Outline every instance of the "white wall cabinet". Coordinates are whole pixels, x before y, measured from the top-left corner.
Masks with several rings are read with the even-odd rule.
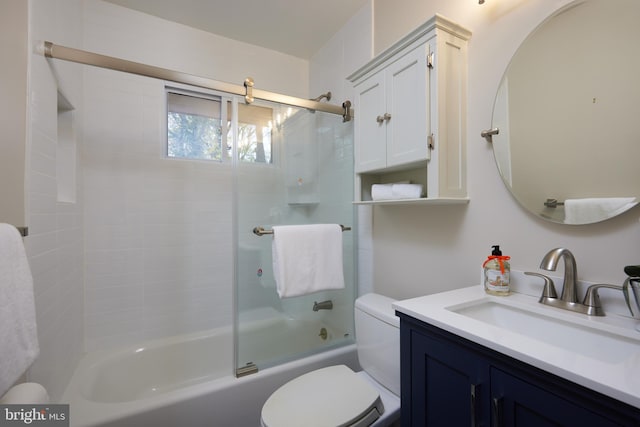
[[[384,69],[356,85],[356,101],[357,109],[356,140],[358,144],[355,154],[355,169],[357,173],[377,170],[427,160],[429,155],[427,140],[428,123],[427,84],[428,73],[426,60],[428,45],[417,48],[407,53]],[[418,97],[425,102],[411,102]]]
[[[471,32],[441,16],[437,15],[382,53],[349,77],[354,87],[356,199],[356,203],[371,203],[371,184],[410,180],[425,185],[426,198],[411,201],[466,201],[466,113],[467,43]],[[406,199],[380,203],[407,203]]]

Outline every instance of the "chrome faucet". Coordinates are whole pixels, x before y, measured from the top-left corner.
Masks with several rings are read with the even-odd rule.
[[[543,258],[540,265],[540,268],[548,271],[555,271],[560,258],[564,258],[564,281],[560,299],[568,303],[578,303],[576,276],[577,278],[577,273],[576,262],[574,256],[568,249],[562,248],[555,248],[547,253]]]
[[[317,303],[319,302],[314,302],[313,309],[313,311],[325,310],[329,310],[333,309],[333,305],[332,300],[328,300]]]
[[[575,258],[569,250],[564,248],[555,248],[547,253],[541,261],[540,268],[549,271],[555,271],[560,258],[564,259],[564,280],[562,292],[560,298],[558,298],[552,279],[542,274],[527,272],[524,274],[540,277],[544,279],[545,283],[542,296],[539,300],[540,303],[551,306],[590,315],[601,316],[605,315],[601,305],[598,293],[598,289],[603,288],[609,288],[623,291],[628,308],[631,312],[631,308],[629,300],[628,287],[605,284],[596,284],[588,287],[583,303],[579,303],[577,292],[577,271]]]

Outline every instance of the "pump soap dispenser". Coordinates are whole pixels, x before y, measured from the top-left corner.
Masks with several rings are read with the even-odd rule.
[[[497,245],[492,246],[492,253],[483,264],[484,272],[484,287],[486,292],[492,295],[505,296],[510,294],[510,265],[508,261],[511,257],[507,256],[503,256],[498,244]]]

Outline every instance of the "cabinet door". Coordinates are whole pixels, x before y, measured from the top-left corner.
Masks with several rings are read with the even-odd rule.
[[[569,396],[565,397],[556,390],[536,386],[524,380],[492,367],[491,374],[492,426],[527,427],[587,426],[610,427],[624,425],[612,421],[601,414],[594,412],[588,407],[572,402]]]
[[[401,416],[402,426],[411,426],[448,427],[455,426],[488,426],[489,416],[488,410],[489,396],[488,365],[475,355],[431,336],[424,335],[415,330],[410,330],[409,346],[402,344],[403,351],[410,351],[410,369],[402,364]]]
[[[429,101],[428,85],[429,77],[427,65],[428,43],[415,49],[393,63],[386,69],[386,109],[391,118],[387,122],[387,166],[390,167],[420,161],[427,160],[429,155],[428,143],[427,139],[429,126],[429,113],[428,109]]]
[[[386,121],[377,119],[385,114],[384,72],[379,72],[355,87],[356,92],[355,107],[355,172],[363,172],[386,168]]]

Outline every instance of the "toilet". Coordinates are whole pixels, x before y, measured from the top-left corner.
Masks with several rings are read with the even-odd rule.
[[[367,294],[358,298],[355,303],[355,325],[358,359],[363,371],[355,372],[345,365],[331,366],[313,371],[296,378],[283,385],[272,394],[263,405],[260,424],[264,427],[304,427],[372,426],[381,427],[390,425],[400,418],[400,353],[399,320],[392,307],[393,299],[378,294]]]

